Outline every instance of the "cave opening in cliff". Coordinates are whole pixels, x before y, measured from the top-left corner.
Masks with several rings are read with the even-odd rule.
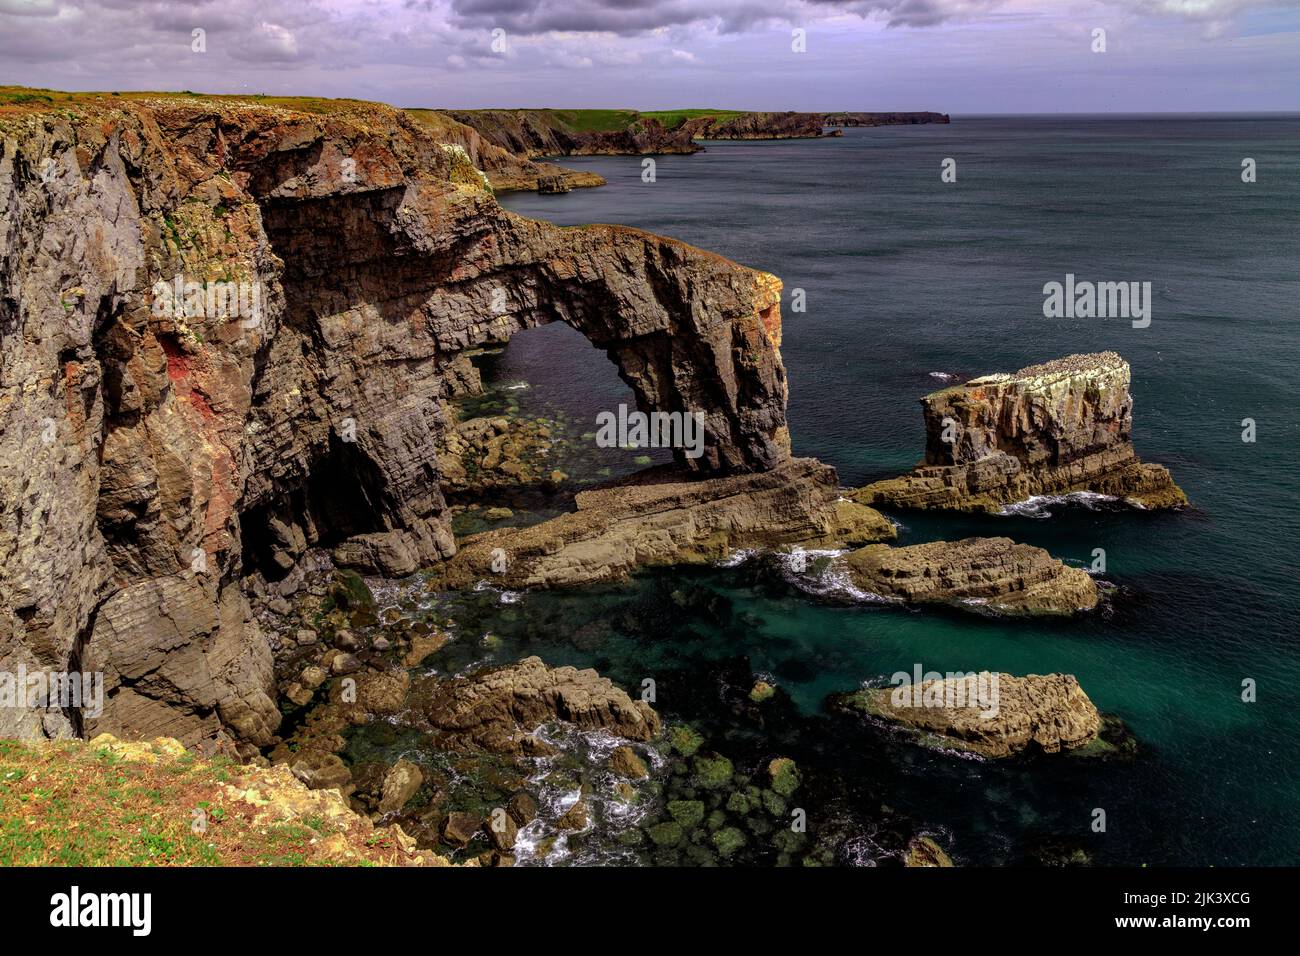
[[[255,506],[240,515],[243,564],[246,572],[259,571],[268,581],[278,581],[286,575],[308,547],[331,547],[354,535],[384,530],[382,518],[387,506],[377,490],[382,486],[382,477],[373,462],[350,443],[331,437],[328,451],[314,463],[304,482],[271,502]]]

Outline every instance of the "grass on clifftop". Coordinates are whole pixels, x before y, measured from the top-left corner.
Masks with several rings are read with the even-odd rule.
[[[675,128],[687,120],[707,116],[723,119],[744,115],[746,111],[734,110],[688,109],[678,109],[674,110],[654,111],[642,112],[642,116],[654,118],[667,129]]]
[[[72,92],[14,86],[0,86],[0,111],[11,113],[38,112],[54,108],[87,105],[109,99],[136,100],[166,98],[190,98],[228,104],[243,103],[279,107],[303,112],[323,115],[357,106],[373,105],[368,101],[345,98],[334,99],[318,97],[272,96],[261,94],[211,94],[188,91]],[[747,111],[691,108],[642,112],[628,109],[540,109],[527,111],[549,115],[557,124],[576,132],[607,132],[625,129],[641,117],[653,118],[670,130],[689,119],[710,115],[722,119],[743,115]],[[438,113],[435,109],[413,108],[406,111],[419,114]]]
[[[181,99],[185,98],[231,104],[242,103],[280,107],[297,111],[322,115],[361,105],[371,105],[366,101],[346,98],[334,99],[315,97],[269,96],[261,94],[210,94],[188,91],[70,92],[11,86],[0,86],[0,110],[10,112],[41,111],[56,107],[71,107],[87,105],[109,99],[137,100],[167,98]]]
[[[0,866],[244,866],[375,865],[404,861],[389,832],[372,830],[362,817],[305,813],[277,820],[276,784],[269,771],[243,767],[221,756],[205,759],[183,750],[175,741],[109,745],[96,741],[29,742],[0,739]],[[238,796],[242,787],[254,787],[266,802],[251,802]]]

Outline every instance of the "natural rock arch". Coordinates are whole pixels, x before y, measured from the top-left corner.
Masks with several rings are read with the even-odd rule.
[[[269,558],[290,563],[306,544],[357,532],[392,536],[420,562],[450,554],[456,546],[443,522],[437,451],[449,367],[464,349],[546,321],[567,321],[609,352],[645,409],[703,411],[707,451],[693,466],[707,473],[766,471],[789,459],[777,279],[683,244],[615,226],[563,229],[503,213],[463,149],[438,143],[413,117],[384,107],[348,103],[310,114],[261,104],[166,97],[127,101],[108,97],[21,117],[0,129],[0,230],[12,239],[0,260],[0,483],[6,503],[0,514],[0,658],[8,667],[101,669],[115,681],[104,716],[79,728],[54,711],[6,713],[3,726],[18,735],[65,733],[169,734],[190,743],[226,733],[246,746],[267,744],[279,721],[270,652],[245,598],[254,521],[274,539]],[[256,321],[158,315],[153,285],[179,275],[205,282],[259,282],[265,309]],[[359,493],[321,502],[318,482],[340,482]]]

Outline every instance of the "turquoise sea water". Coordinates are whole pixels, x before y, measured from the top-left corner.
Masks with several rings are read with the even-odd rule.
[[[536,652],[549,662],[594,666],[629,688],[654,675],[665,714],[728,726],[709,687],[766,673],[817,728],[824,697],[920,664],[926,669],[1074,673],[1100,709],[1121,716],[1140,742],[1135,762],[1107,764],[1048,759],[1004,766],[890,746],[826,723],[824,740],[803,740],[809,759],[870,781],[872,795],[941,835],[960,863],[1011,863],[1042,839],[1079,844],[1099,863],[1300,864],[1300,584],[1297,577],[1296,388],[1300,374],[1300,117],[957,117],[950,126],[847,130],[843,139],[712,144],[700,155],[657,157],[657,182],[644,183],[637,157],[569,158],[565,164],[602,173],[610,185],[560,196],[506,195],[508,209],[565,224],[620,222],[685,240],[779,275],[785,281],[783,354],[791,382],[790,419],[796,452],[831,462],[849,487],[904,471],[924,447],[918,397],[945,384],[933,372],[969,376],[1017,368],[1074,352],[1114,349],[1132,363],[1137,452],[1169,467],[1195,506],[1177,515],[1050,506],[1050,517],[948,517],[899,513],[902,543],[979,534],[1007,534],[1083,566],[1103,547],[1112,593],[1105,610],[1066,623],[1002,622],[964,614],[829,604],[803,592],[765,564],[645,575],[621,589],[527,596],[510,606],[481,599],[461,617],[462,628],[494,633],[500,660]],[[579,422],[629,397],[606,357],[564,326],[522,334],[484,367],[498,382],[529,382],[523,408],[563,410]],[[1115,319],[1044,319],[1042,286],[1067,274],[1099,281],[1151,281],[1155,295],[1150,328]],[[958,183],[940,182],[940,163],[957,159]],[[1241,160],[1256,159],[1258,182],[1241,182]],[[807,312],[790,311],[794,288],[806,290]],[[1242,442],[1243,418],[1257,422],[1258,441]],[[1240,699],[1247,677],[1258,683],[1257,703]],[[1091,830],[1095,808],[1106,810],[1106,833]]]

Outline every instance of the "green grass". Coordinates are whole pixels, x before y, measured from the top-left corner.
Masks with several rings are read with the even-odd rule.
[[[602,109],[588,109],[560,110],[544,110],[551,114],[572,130],[580,132],[604,132],[625,129],[635,121],[639,114],[634,110]]]
[[[241,799],[221,784],[235,772],[247,778],[238,790],[248,787],[264,795],[273,792],[260,770],[240,766],[225,756],[207,760],[193,754],[161,751],[148,744],[133,745],[129,752],[72,741],[36,743],[0,739],[0,866],[30,865],[59,866],[279,866],[400,863],[404,854],[381,832],[374,831],[359,817],[328,818],[317,813],[289,821],[260,816],[258,806]],[[352,855],[344,857],[323,842],[333,836]],[[197,833],[193,825],[200,818],[206,824]]]
[[[723,119],[727,119],[742,115],[747,111],[731,110],[693,109],[676,109],[674,110],[650,111],[642,112],[642,116],[651,117],[659,121],[665,128],[672,129],[677,127],[687,120],[707,116]]]

